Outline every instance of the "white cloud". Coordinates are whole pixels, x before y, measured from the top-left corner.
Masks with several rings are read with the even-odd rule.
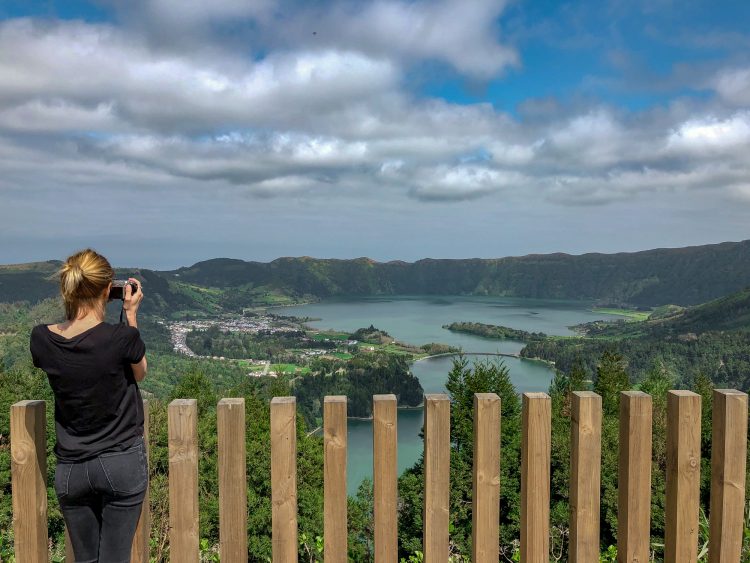
[[[423,60],[436,60],[451,66],[460,73],[474,78],[489,79],[503,72],[507,67],[519,64],[519,56],[514,48],[501,42],[498,33],[497,21],[507,4],[506,0],[379,0],[364,2],[357,0],[341,0],[324,3],[305,3],[264,0],[118,0],[114,3],[132,27],[144,31],[150,42],[162,46],[195,49],[195,36],[210,37],[213,43],[260,50],[265,50],[269,45],[281,50],[310,49],[355,50],[377,58],[385,57],[397,62],[411,63]],[[234,32],[226,34],[224,25],[232,27]]]
[[[596,109],[585,114],[572,117],[560,127],[552,128],[541,148],[548,153],[552,153],[555,159],[559,159],[572,164],[587,166],[595,165],[599,166],[616,164],[624,155],[623,146],[629,143],[628,133],[623,125],[608,111],[604,109]]]
[[[714,82],[714,87],[718,93],[723,99],[731,104],[738,106],[750,106],[750,68],[735,68],[726,70],[719,72]]]
[[[410,186],[409,194],[416,199],[431,201],[447,201],[473,199],[507,188],[522,185],[522,178],[518,173],[499,170],[481,166],[460,165],[456,166],[438,166],[434,168],[417,170],[412,176],[404,181]]]
[[[668,146],[673,149],[694,152],[709,151],[714,152],[739,147],[750,149],[750,112],[737,112],[727,119],[718,119],[712,116],[690,120],[684,123],[675,131],[670,134],[668,141]]]
[[[336,26],[337,34],[365,49],[371,49],[375,52],[393,54],[406,59],[426,58],[445,61],[460,72],[474,77],[486,79],[495,76],[509,66],[517,65],[520,61],[517,53],[513,48],[500,44],[495,23],[507,3],[503,0],[473,0],[469,2],[452,0],[410,2],[382,0],[363,5],[357,2],[343,5],[333,16],[332,23]]]
[[[504,3],[479,1],[466,4],[380,1],[356,10],[354,3],[338,3],[318,29],[321,40],[312,48],[309,37],[292,48],[272,50],[259,60],[224,50],[185,53],[156,46],[128,30],[104,24],[10,20],[0,24],[0,161],[3,165],[3,189],[35,185],[126,185],[129,177],[139,187],[170,185],[192,190],[223,188],[250,195],[292,197],[334,193],[368,201],[383,194],[434,201],[457,201],[512,194],[570,204],[600,204],[670,190],[709,190],[720,195],[745,193],[750,173],[750,111],[713,102],[705,104],[676,104],[664,111],[624,112],[605,105],[572,107],[557,103],[535,117],[513,118],[487,103],[461,104],[410,95],[404,88],[405,58],[439,58],[474,76],[491,76],[510,63],[493,30]],[[188,8],[212,11],[208,19],[232,18],[232,10],[246,10],[244,17],[271,20],[275,9],[271,4],[245,4],[238,1]],[[735,70],[720,74],[726,100],[741,101],[742,78]],[[302,10],[287,34],[313,13]],[[324,36],[335,27],[342,30],[335,42]]]
[[[61,99],[72,105],[109,104],[120,117],[142,127],[169,130],[198,130],[225,126],[240,127],[281,124],[338,109],[342,104],[366,100],[393,86],[397,73],[391,62],[354,52],[327,51],[279,53],[255,63],[229,59],[205,60],[154,51],[109,26],[72,23],[44,25],[26,19],[0,24],[0,105],[26,104],[31,99]]]

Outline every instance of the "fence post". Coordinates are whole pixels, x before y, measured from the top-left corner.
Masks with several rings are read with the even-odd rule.
[[[500,448],[501,402],[499,396],[493,393],[474,393],[474,418],[473,422],[474,436],[473,459],[472,534],[473,563],[497,563],[499,559],[499,518],[500,482]]]
[[[245,398],[223,398],[218,402],[217,409],[218,462],[220,558],[223,563],[247,562],[247,493],[246,460]]]
[[[394,394],[373,395],[373,430],[374,464],[373,480],[374,488],[375,555],[375,563],[396,563],[397,559],[397,401]]]
[[[424,415],[424,486],[423,539],[424,557],[426,563],[447,561],[449,556],[449,495],[450,473],[450,400],[446,394],[426,394],[424,400],[425,404]]]
[[[522,432],[521,516],[521,560],[530,563],[548,563],[549,559],[550,468],[551,454],[551,399],[546,393],[523,393]]]
[[[697,549],[698,531],[701,448],[701,396],[690,391],[679,390],[667,392],[667,460],[666,483],[665,532],[665,563],[689,563],[697,561]]]
[[[325,396],[324,401],[323,416],[324,438],[324,560],[330,563],[346,563],[348,559],[347,541],[347,396]]]
[[[272,494],[272,556],[274,562],[285,563],[297,562],[298,546],[297,501],[296,440],[296,397],[274,397],[271,402],[270,410],[271,418],[271,472]]]
[[[168,405],[169,485],[170,556],[170,560],[174,561],[198,563],[199,558],[198,470],[197,405],[196,399],[175,399]]]
[[[618,553],[620,561],[648,561],[650,552],[651,470],[652,444],[652,404],[651,395],[638,391],[628,391],[620,394],[618,494]]]
[[[150,482],[143,501],[141,513],[138,523],[133,541],[131,553],[131,559],[132,563],[149,563],[150,533],[150,496],[149,492],[150,486]],[[149,455],[150,451],[149,406],[149,400],[143,400],[144,422],[144,442],[147,464],[150,470]]]
[[[46,563],[48,559],[47,504],[46,421],[46,403],[40,400],[24,400],[11,405],[10,421],[11,443],[11,478],[15,556],[17,562]]]
[[[570,489],[570,560],[583,563],[588,562],[599,563],[600,500],[602,398],[595,393],[587,391],[579,391],[571,393],[571,466]]]
[[[742,545],[748,422],[748,395],[736,390],[714,390],[713,395],[712,452],[711,477],[709,561],[713,563],[726,563],[739,561]]]

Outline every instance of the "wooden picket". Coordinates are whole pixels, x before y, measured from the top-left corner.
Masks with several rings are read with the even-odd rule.
[[[709,562],[738,562],[742,543],[748,425],[748,396],[736,390],[715,390],[713,397]],[[697,560],[701,409],[700,395],[687,391],[668,392],[665,561],[683,563]],[[17,562],[47,562],[46,408],[44,401],[22,401],[11,406],[11,440],[14,546]],[[650,515],[652,398],[641,391],[622,392],[620,402],[618,550],[622,561],[648,561],[650,553]],[[571,561],[598,562],[602,408],[601,397],[591,392],[575,392],[570,395],[571,429],[570,534],[569,550]],[[551,455],[551,400],[545,393],[524,393],[522,400],[521,505],[521,560],[547,563],[549,556],[550,465]],[[198,562],[199,552],[197,401],[179,398],[168,405],[170,560]],[[472,559],[479,563],[499,561],[501,401],[497,394],[474,395]],[[220,537],[221,561],[236,562],[248,560],[245,431],[244,399],[222,399],[217,406]],[[297,561],[299,547],[297,513],[297,418],[295,397],[276,397],[270,404],[273,561],[286,563]],[[426,562],[446,561],[449,553],[450,491],[450,399],[445,395],[425,396],[424,515],[423,542]],[[395,563],[398,557],[397,432],[397,398],[393,395],[373,396],[374,509],[374,560]],[[347,446],[346,397],[338,396],[324,399],[323,443],[324,451],[324,556],[328,562],[348,561],[346,474]],[[141,563],[149,560],[149,509],[146,501],[133,543],[132,560]],[[146,443],[148,448],[148,407],[145,403]],[[67,556],[73,560],[68,541]]]

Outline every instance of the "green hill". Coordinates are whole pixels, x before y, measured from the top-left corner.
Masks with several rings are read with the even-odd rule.
[[[276,288],[292,296],[312,295],[322,298],[337,295],[419,294],[467,294],[509,296],[535,298],[592,300],[602,304],[650,307],[667,304],[694,305],[714,299],[750,285],[750,241],[672,249],[659,249],[633,253],[568,255],[564,254],[535,255],[494,259],[425,259],[410,263],[400,261],[378,262],[365,258],[351,260],[302,258],[280,258],[268,263],[218,259],[198,263],[190,267],[161,273],[168,278],[196,284],[222,288],[248,283]]]
[[[579,326],[586,336],[591,337],[619,339],[645,336],[656,337],[665,337],[692,334],[699,334],[710,331],[750,330],[750,286],[739,291],[701,305],[685,308],[667,306],[656,309],[647,320],[638,322],[608,322],[598,321]]]
[[[170,271],[138,270],[151,297],[152,313],[197,314],[337,296],[412,294],[433,295],[488,295],[532,298],[586,300],[603,305],[647,308],[669,304],[684,306],[697,305],[737,291],[750,285],[750,240],[675,249],[659,249],[633,253],[569,255],[565,254],[534,255],[494,259],[424,259],[411,263],[401,261],[377,262],[367,258],[350,259],[280,258],[267,263],[218,258]],[[0,267],[0,301],[8,302],[24,300],[34,302],[57,293],[56,283],[47,279],[59,266],[59,262],[49,262]],[[136,271],[120,269],[118,275],[132,274]]]
[[[658,366],[669,371],[680,385],[689,386],[699,372],[709,376],[717,387],[737,388],[747,392],[750,388],[750,287],[724,297],[680,311],[673,309],[670,315],[654,315],[646,321],[605,323],[599,322],[583,325],[584,338],[550,339],[529,342],[521,353],[524,357],[538,358],[553,362],[560,371],[569,373],[580,360],[591,378],[596,371],[597,363],[605,351],[614,351],[622,355],[627,365],[627,371],[633,381],[638,381],[650,370]]]

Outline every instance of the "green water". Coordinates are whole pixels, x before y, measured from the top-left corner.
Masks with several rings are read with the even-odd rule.
[[[323,320],[307,323],[313,327],[350,331],[372,324],[398,340],[416,345],[438,342],[462,347],[466,353],[517,353],[523,346],[521,342],[491,340],[480,337],[448,331],[441,326],[459,320],[501,325],[533,332],[543,332],[553,335],[570,335],[574,333],[567,327],[612,316],[590,312],[588,303],[489,297],[441,296],[388,296],[390,297],[333,299],[313,304],[272,309],[277,314],[317,317]],[[349,419],[348,424],[348,491],[353,494],[363,479],[372,475],[372,421]],[[414,465],[424,448],[419,435],[423,422],[423,409],[402,410],[398,414],[398,472]],[[553,374],[544,363],[506,357],[502,359],[508,367],[513,382],[519,392],[547,391]],[[426,393],[444,392],[446,377],[452,365],[452,357],[437,357],[415,362],[411,370],[419,379]],[[485,359],[490,356],[476,355],[468,359]]]

